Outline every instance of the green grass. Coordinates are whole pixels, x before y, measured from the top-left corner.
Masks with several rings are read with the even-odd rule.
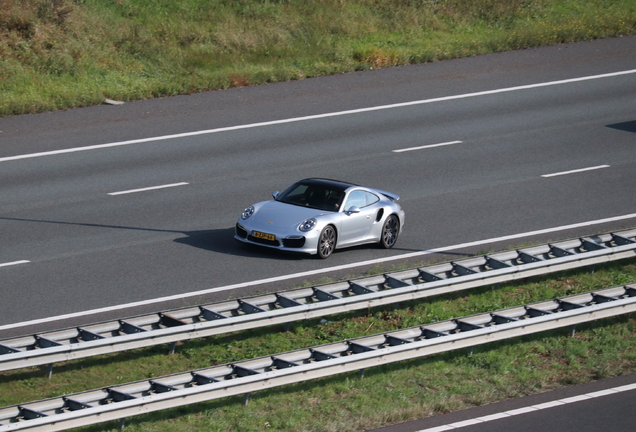
[[[0,6],[0,116],[101,104],[104,99],[131,100],[189,93],[431,61],[539,46],[632,34],[636,33],[636,4],[631,0],[327,0],[316,1],[294,0],[2,0]]]
[[[265,429],[284,431],[357,431],[516,397],[636,371],[636,317],[632,314],[579,325],[574,337],[568,336],[569,329],[557,330],[476,347],[472,355],[463,350],[368,369],[362,379],[355,372],[254,393],[247,407],[242,406],[242,397],[233,397],[127,419],[126,431],[257,431]],[[522,281],[436,297],[425,301],[402,303],[396,310],[391,306],[328,317],[328,322],[322,323],[317,319],[293,324],[287,334],[278,326],[180,343],[175,354],[167,355],[168,347],[161,346],[77,361],[56,364],[51,381],[45,378],[45,368],[29,368],[0,374],[0,406],[4,406],[221,364],[417,325],[509,307],[636,281],[636,259],[598,266],[592,275],[585,269]],[[115,431],[119,423],[111,422],[82,429],[89,431]]]

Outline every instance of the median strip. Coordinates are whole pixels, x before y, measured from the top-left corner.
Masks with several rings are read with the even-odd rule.
[[[104,387],[69,395],[0,408],[0,430],[59,431],[192,404],[243,394],[245,405],[252,392],[346,373],[398,362],[481,345],[630,313],[636,311],[636,283],[604,289],[450,320],[427,323],[412,327],[329,343],[317,346],[229,363],[138,381]],[[507,412],[511,415],[542,409],[542,404]],[[475,419],[456,424],[463,427],[474,423]],[[596,392],[600,397],[607,392]]]

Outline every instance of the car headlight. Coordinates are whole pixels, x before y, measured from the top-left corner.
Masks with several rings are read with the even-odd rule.
[[[241,215],[241,219],[244,220],[245,220],[252,216],[253,215],[255,210],[253,206],[250,206],[246,208]]]
[[[306,232],[310,231],[315,227],[317,223],[316,219],[312,218],[311,218],[304,220],[299,226],[299,230],[302,232]]]

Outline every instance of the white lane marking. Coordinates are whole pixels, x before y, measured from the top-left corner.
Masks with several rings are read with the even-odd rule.
[[[83,316],[135,307],[205,295],[212,293],[239,289],[252,286],[310,276],[354,268],[362,266],[373,265],[391,261],[427,255],[452,250],[475,246],[483,245],[541,234],[556,232],[576,228],[636,218],[636,213],[626,215],[590,221],[557,227],[488,239],[405,254],[331,267],[247,282],[240,283],[193,292],[180,294],[147,300],[73,313],[0,326],[0,331],[17,327],[38,324]]]
[[[592,167],[585,168],[572,170],[568,171],[560,172],[549,174],[542,175],[541,177],[547,178],[552,177],[565,175],[589,171],[601,169],[610,167],[610,165],[601,165]]]
[[[21,260],[17,261],[4,263],[0,263],[0,267],[3,267],[16,265],[30,263],[30,261],[26,260]]]
[[[554,401],[499,413],[449,424],[416,431],[417,432],[439,432],[459,429],[466,426],[484,423],[500,419],[551,408],[553,407],[577,402],[629,391],[636,390],[636,383],[600,391]]]
[[[452,145],[462,143],[462,141],[450,141],[452,142],[447,142],[435,144],[426,145],[414,147],[393,150],[393,152],[398,153],[411,151],[425,149],[443,146]]]
[[[480,418],[484,421],[488,421],[495,420],[508,417],[508,416],[502,413],[498,413],[491,415],[482,417]]]
[[[118,195],[134,193],[147,191],[160,189],[176,187],[186,185],[190,184],[189,183],[183,182],[179,183],[169,184],[164,185],[149,187],[137,189],[123,191],[108,193],[108,195]]]
[[[142,143],[165,140],[208,134],[246,129],[267,126],[304,121],[376,111],[461,99],[538,88],[620,76],[636,73],[636,69],[589,76],[518,86],[436,98],[357,109],[300,117],[264,122],[183,133],[110,143],[51,151],[20,155],[0,158],[0,162],[31,158],[100,149]]]
[[[538,408],[539,409],[545,409],[553,407],[560,406],[565,404],[565,402],[557,400],[555,401],[553,401],[544,403],[537,405],[534,406]]]
[[[589,399],[589,396],[585,395],[580,395],[565,399],[564,398],[565,403],[572,403],[581,401]]]

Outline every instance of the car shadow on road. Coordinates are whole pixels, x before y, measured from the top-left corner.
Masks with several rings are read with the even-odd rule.
[[[631,121],[613,124],[607,125],[607,127],[623,131],[636,133],[636,119],[635,121]]]
[[[234,238],[234,227],[229,228],[183,232],[187,236],[173,240],[177,243],[209,251],[230,255],[255,258],[286,260],[294,261],[309,257],[309,255],[297,254],[251,245],[241,243]]]

